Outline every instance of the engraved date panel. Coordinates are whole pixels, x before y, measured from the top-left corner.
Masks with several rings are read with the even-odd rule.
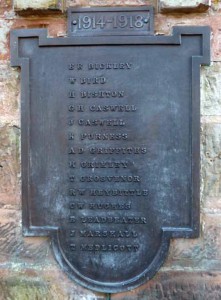
[[[135,9],[131,10],[130,8],[110,8],[108,12],[105,8],[95,9],[81,9],[77,10],[69,9],[69,22],[68,26],[70,35],[79,36],[85,36],[108,35],[153,35],[153,7],[143,7]]]

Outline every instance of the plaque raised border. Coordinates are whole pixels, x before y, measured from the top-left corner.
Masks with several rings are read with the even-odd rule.
[[[113,293],[129,290],[142,284],[153,277],[165,260],[167,255],[171,238],[193,238],[199,236],[199,206],[200,184],[200,114],[200,65],[210,63],[210,31],[208,27],[174,27],[171,36],[157,36],[151,35],[152,25],[149,33],[137,34],[136,30],[131,32],[117,31],[98,32],[86,34],[85,31],[72,37],[72,31],[69,24],[68,36],[64,38],[47,38],[47,30],[43,29],[15,30],[11,31],[11,66],[21,66],[21,135],[22,151],[21,155],[22,163],[22,211],[23,233],[26,236],[50,236],[52,239],[53,251],[58,262],[64,271],[74,280],[86,287],[97,291]],[[191,55],[190,60],[192,73],[191,86],[191,94],[189,98],[191,108],[189,117],[190,127],[189,138],[191,155],[192,159],[189,163],[191,178],[190,195],[191,195],[189,211],[190,221],[190,225],[185,227],[171,226],[165,226],[161,228],[160,246],[150,264],[138,274],[129,278],[116,281],[109,281],[96,280],[88,275],[82,274],[65,256],[64,250],[61,244],[61,237],[59,231],[59,226],[55,224],[37,224],[32,220],[35,220],[36,214],[33,209],[33,183],[31,185],[32,169],[32,163],[31,159],[32,153],[31,133],[34,125],[32,120],[31,107],[32,102],[31,95],[32,79],[30,76],[32,71],[31,66],[31,59],[23,54],[29,48],[21,46],[28,41],[37,40],[37,47],[42,48],[60,47],[109,46],[136,45],[137,47],[148,45],[162,46],[169,45],[182,45],[182,39],[185,37],[193,37],[200,38],[201,42],[201,55]],[[120,8],[84,9],[76,10],[76,14],[83,13],[104,13],[107,11],[109,16],[110,12],[119,12],[126,11],[127,13],[139,11],[152,12],[152,8],[138,7],[140,8]],[[72,16],[74,9],[69,10],[69,23],[73,20]],[[34,204],[35,205],[41,206],[41,201]],[[44,207],[42,206],[41,211],[43,214]],[[37,216],[38,220],[42,216]]]

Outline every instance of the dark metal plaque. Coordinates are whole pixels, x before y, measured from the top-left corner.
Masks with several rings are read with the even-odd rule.
[[[199,235],[199,180],[200,64],[209,64],[209,50],[210,40],[208,27],[175,27],[171,36],[140,35],[139,28],[124,26],[127,34],[123,35],[123,28],[113,27],[115,19],[124,24],[145,18],[151,9],[128,9],[102,9],[103,19],[99,20],[101,11],[69,11],[69,35],[65,38],[47,38],[47,31],[43,29],[16,30],[11,33],[12,66],[21,66],[21,78],[22,94],[21,105],[22,153],[22,189],[23,231],[25,236],[51,236],[56,259],[64,271],[72,278],[84,286],[99,291],[112,293],[131,289],[143,283],[154,275],[166,258],[170,239],[182,237],[193,238]],[[81,25],[88,24],[88,17],[99,29],[85,28],[79,33],[72,21],[81,19]],[[107,25],[100,26],[104,20],[114,20]],[[141,30],[148,30],[145,21]]]

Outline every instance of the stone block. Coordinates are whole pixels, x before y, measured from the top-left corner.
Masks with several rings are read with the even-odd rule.
[[[54,10],[61,9],[61,6],[60,1],[54,0],[35,0],[31,1],[27,0],[14,0],[14,8],[16,11],[20,11],[29,9],[34,10],[47,10],[49,9]]]
[[[2,123],[9,124],[13,126],[19,127],[19,118],[20,86],[19,88],[20,80],[20,73],[17,68],[11,68],[9,62],[3,61],[0,65],[0,92],[1,90],[0,97],[0,123]]]
[[[0,19],[0,61],[3,60],[5,60],[9,58],[9,46],[8,48],[9,38],[8,40],[10,30],[13,23],[11,22],[13,21],[7,21],[3,19]]]
[[[217,61],[220,62],[221,60],[221,17],[219,13],[215,18],[212,15],[211,18],[210,25],[212,29],[212,36],[211,34],[212,39],[211,43],[212,57],[213,61]],[[220,3],[220,8],[221,6],[221,1]]]
[[[77,300],[106,300],[101,294],[92,292],[80,286],[68,278],[64,271],[58,265],[53,256],[49,239],[45,237],[22,237],[21,216],[21,212],[17,210],[6,208],[2,208],[0,211],[0,300],[11,299],[21,300],[42,299],[49,300],[53,299],[60,300],[68,299]]]
[[[199,238],[191,239],[175,239],[171,241],[169,255],[166,262],[162,268],[162,270],[187,270],[185,269],[192,270],[213,271],[219,271],[221,268],[221,255],[220,251],[221,243],[221,215],[213,213],[202,213],[201,218],[201,232]]]
[[[201,203],[201,208],[202,206],[203,211],[210,213],[219,214],[221,214],[221,198],[219,197],[212,197],[206,196],[208,197],[203,197],[203,199]]]
[[[0,207],[6,205],[17,205],[20,201],[20,185],[19,181],[20,173],[20,157],[19,153],[20,143],[20,131],[17,127],[4,124],[0,123]]]
[[[9,270],[4,269],[0,269],[0,300],[4,300],[8,299],[15,300],[33,300],[35,299],[50,300],[54,299],[59,300],[105,300],[106,298],[103,294],[95,293],[91,291],[85,289],[80,286],[69,280],[67,276],[63,276],[59,270],[53,269],[44,270],[42,267],[41,273],[37,270],[29,268],[25,268],[21,269],[12,265]]]
[[[201,162],[202,168],[202,191],[203,197],[221,197],[221,123],[208,123],[203,125],[202,130],[202,164]]]
[[[219,0],[212,0],[212,6],[213,10],[218,11],[221,9],[221,1]]]
[[[221,116],[221,88],[220,90],[221,82],[221,62],[217,62],[212,65],[208,67],[202,67],[201,76],[201,104],[202,102],[201,108],[202,106],[201,114],[204,115]]]
[[[165,13],[180,12],[184,13],[195,12],[203,12],[207,10],[211,5],[211,0],[184,0],[186,1],[178,0],[159,0],[159,4],[160,12]]]
[[[79,7],[102,6],[133,6],[146,5],[150,5],[154,6],[156,12],[157,11],[158,1],[159,0],[103,0],[50,0],[36,0],[32,1],[24,0],[14,0],[14,8],[16,11],[31,10],[57,10],[64,11],[68,9],[70,7]]]
[[[1,0],[0,5],[0,14],[1,14],[10,9],[11,9],[12,3],[11,5],[11,0]]]
[[[221,274],[214,272],[196,272],[196,273],[191,270],[183,272],[176,272],[172,271],[168,272],[162,272],[155,276],[153,280],[142,286],[130,292],[112,295],[111,299],[114,300],[188,300],[192,299],[197,300],[201,300],[203,299],[208,300],[210,299],[217,300],[221,299]]]
[[[138,5],[136,6],[143,5],[151,5],[155,7],[156,10],[157,8],[157,0],[66,0],[66,8],[70,7],[81,6],[86,6],[84,7],[91,6],[133,6]]]
[[[42,238],[37,237],[33,238],[27,237],[22,237],[21,216],[21,212],[14,209],[10,209],[9,205],[8,205],[0,209],[0,266],[6,263],[15,264],[18,268],[22,268],[24,264],[30,267],[34,264],[36,271],[37,269],[41,270],[42,266],[46,267],[56,264],[52,256],[48,239],[41,237]]]
[[[18,70],[10,67],[8,62],[3,62],[0,66],[0,139],[0,207],[6,205],[18,205],[20,201],[20,140],[19,117],[18,101],[19,93],[19,79]]]

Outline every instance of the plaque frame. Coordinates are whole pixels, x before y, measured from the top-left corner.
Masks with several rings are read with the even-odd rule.
[[[64,38],[48,38],[46,29],[13,30],[11,33],[11,65],[21,67],[21,136],[21,146],[22,150],[21,154],[22,170],[22,212],[23,234],[26,236],[51,236],[53,249],[56,259],[64,271],[74,280],[84,286],[91,289],[102,292],[115,293],[129,290],[142,284],[153,277],[165,260],[167,255],[171,238],[194,238],[199,236],[200,226],[199,206],[200,186],[200,114],[200,91],[199,87],[200,73],[200,64],[210,64],[210,29],[205,26],[200,27],[174,27],[171,36],[133,35],[112,35],[84,36],[71,36],[69,31],[69,36]],[[30,159],[30,128],[31,124],[30,113],[30,60],[26,57],[21,57],[19,53],[19,44],[21,39],[38,38],[38,43],[39,47],[73,46],[100,45],[139,45],[181,45],[182,41],[182,36],[200,36],[202,39],[202,55],[198,56],[192,56],[192,88],[191,103],[192,107],[191,126],[192,159],[191,163],[192,175],[192,182],[191,191],[192,195],[191,226],[186,228],[166,227],[162,228],[162,237],[160,247],[153,261],[145,271],[129,280],[123,281],[117,283],[97,282],[80,274],[77,269],[73,270],[69,263],[64,257],[60,244],[58,234],[59,228],[56,226],[36,226],[31,220],[35,212],[30,210],[30,174],[31,170]],[[95,8],[90,11],[106,11],[107,8],[100,9]],[[120,8],[120,11],[124,10],[128,11],[129,8]],[[80,9],[81,12],[89,11],[89,9]],[[69,10],[70,15],[73,10]],[[111,7],[111,11],[115,10]]]

